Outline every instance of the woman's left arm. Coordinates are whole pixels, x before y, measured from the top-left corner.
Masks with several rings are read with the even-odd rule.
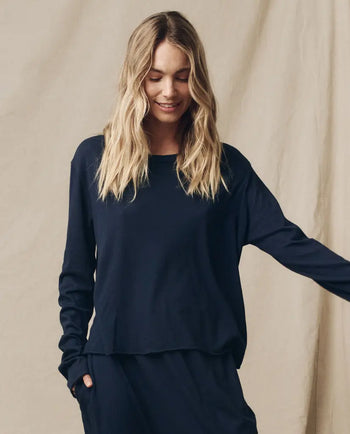
[[[254,245],[273,256],[277,261],[293,271],[310,278],[326,289],[338,296],[350,301],[350,261],[337,254],[315,239],[307,236],[300,227],[286,218],[277,200],[260,178],[249,162],[248,167],[248,174],[243,193],[243,201],[244,205],[241,209],[241,216],[244,226],[243,245],[250,244]]]

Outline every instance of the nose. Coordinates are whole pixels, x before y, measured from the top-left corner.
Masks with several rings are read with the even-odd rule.
[[[171,79],[167,80],[164,80],[163,84],[162,93],[163,96],[170,99],[171,98],[176,94],[176,90],[174,85],[174,81]]]

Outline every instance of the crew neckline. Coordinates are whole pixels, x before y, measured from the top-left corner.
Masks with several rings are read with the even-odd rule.
[[[178,154],[179,153],[174,153],[176,154],[149,154],[150,161],[161,162],[175,161]]]

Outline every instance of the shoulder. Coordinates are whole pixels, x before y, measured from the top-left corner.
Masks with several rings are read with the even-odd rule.
[[[242,167],[243,169],[249,166],[250,164],[249,160],[248,159],[236,146],[223,142],[222,143],[222,149],[224,154],[227,158],[228,162],[232,165],[238,168],[238,167]]]
[[[104,134],[100,134],[85,138],[77,146],[73,155],[71,163],[75,166],[80,169],[84,168],[86,169],[97,162],[101,156],[104,146]]]
[[[229,167],[232,176],[239,182],[244,181],[249,173],[251,166],[250,162],[243,152],[239,150],[236,146],[223,142],[222,143],[222,147],[223,159]]]
[[[104,138],[103,134],[99,134],[101,135],[96,135],[88,137],[82,140],[78,145],[75,150],[73,157],[74,160],[88,160],[91,156],[95,156],[103,150],[104,142]]]

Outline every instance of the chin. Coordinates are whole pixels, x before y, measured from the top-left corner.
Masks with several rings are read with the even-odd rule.
[[[184,113],[173,115],[167,114],[151,113],[151,118],[153,118],[153,120],[164,123],[171,123],[178,122],[181,118],[183,114]]]

